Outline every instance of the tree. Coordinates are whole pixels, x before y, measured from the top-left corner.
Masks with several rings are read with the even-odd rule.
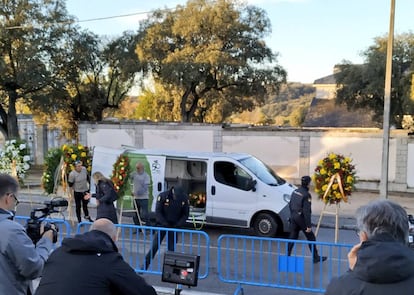
[[[377,37],[374,44],[367,49],[363,54],[365,61],[363,65],[355,65],[345,61],[341,64],[336,66],[340,69],[335,76],[338,86],[336,101],[338,104],[345,103],[349,109],[356,109],[363,108],[373,110],[375,114],[373,119],[378,122],[382,122],[384,102],[385,69],[386,63],[387,41],[387,36],[383,37]],[[412,76],[414,72],[414,34],[410,33],[399,35],[395,37],[393,53],[392,82],[390,118],[390,123],[401,129],[403,114],[413,114],[414,106],[410,91]]]
[[[266,45],[263,39],[270,31],[270,22],[263,10],[253,6],[247,6],[235,0],[220,0],[216,1],[200,0],[189,0],[185,6],[177,6],[175,10],[159,10],[153,13],[149,19],[141,22],[140,31],[142,37],[137,44],[136,52],[141,62],[145,63],[156,81],[164,85],[173,85],[180,94],[179,101],[180,117],[182,122],[199,121],[205,122],[209,118],[222,119],[226,116],[217,116],[217,114],[230,112],[222,108],[228,107],[233,113],[252,109],[263,104],[267,93],[277,91],[281,83],[285,82],[286,72],[282,67],[276,64],[276,56]],[[217,113],[209,115],[209,109],[214,109]]]
[[[41,96],[49,96],[53,89],[63,89],[57,78],[61,66],[57,61],[61,60],[66,38],[72,34],[74,27],[69,24],[73,22],[73,17],[68,16],[64,0],[21,0],[19,1],[2,1],[0,8],[0,116],[0,130],[6,138],[19,138],[16,111],[16,103],[19,98],[29,105]]]
[[[36,104],[31,105],[39,112],[49,114],[51,104],[58,110],[65,110],[71,127],[65,130],[67,137],[74,138],[77,134],[77,121],[102,121],[105,110],[109,113],[108,109],[118,109],[119,105],[127,96],[128,92],[134,84],[136,75],[139,70],[139,64],[135,52],[136,36],[129,32],[124,32],[122,36],[107,42],[101,37],[87,31],[75,33],[66,43],[66,52],[65,59],[60,62],[66,66],[59,73],[65,86],[62,91],[55,91],[53,96],[46,97],[42,100],[38,99]],[[57,116],[54,118],[62,118]]]
[[[175,106],[177,105],[174,101],[174,97],[177,97],[177,93],[171,88],[165,87],[158,83],[154,83],[154,89],[147,88],[143,92],[139,97],[139,104],[134,113],[134,119],[157,121],[177,121],[179,118],[179,112]]]

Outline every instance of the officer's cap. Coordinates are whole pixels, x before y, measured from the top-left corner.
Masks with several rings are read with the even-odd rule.
[[[301,185],[303,186],[307,186],[309,185],[311,181],[311,177],[309,176],[303,176],[301,179]]]

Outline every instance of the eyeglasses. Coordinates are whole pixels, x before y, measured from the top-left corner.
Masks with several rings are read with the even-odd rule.
[[[14,193],[8,193],[8,195],[13,197],[15,202],[15,206],[17,206],[19,203],[19,201]]]

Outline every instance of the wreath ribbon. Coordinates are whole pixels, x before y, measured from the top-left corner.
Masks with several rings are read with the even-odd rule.
[[[341,178],[339,174],[338,173],[334,173],[336,174],[332,175],[330,180],[327,186],[327,188],[322,198],[325,203],[327,203],[329,202],[328,195],[331,189],[331,188],[335,181],[337,182],[341,196],[343,201],[347,203],[348,199],[344,192]]]

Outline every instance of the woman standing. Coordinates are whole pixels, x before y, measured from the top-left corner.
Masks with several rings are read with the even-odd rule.
[[[96,193],[91,197],[95,197],[97,202],[97,215],[96,219],[102,218],[106,218],[110,220],[115,224],[119,223],[118,222],[117,213],[115,208],[113,202],[117,200],[117,194],[114,188],[112,181],[104,176],[101,172],[97,171],[98,172],[93,173],[93,177],[96,187]]]

